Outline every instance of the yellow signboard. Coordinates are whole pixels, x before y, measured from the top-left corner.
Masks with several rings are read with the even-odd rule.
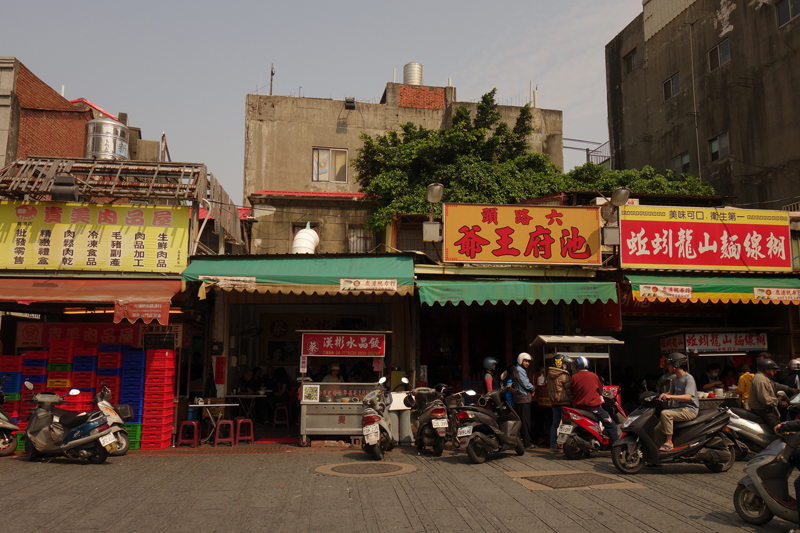
[[[180,273],[185,269],[188,249],[189,227],[189,207],[68,203],[48,202],[0,201],[0,269],[110,271]]]
[[[464,263],[500,263],[566,265],[601,265],[599,207],[582,207],[468,204],[444,204],[444,261]]]

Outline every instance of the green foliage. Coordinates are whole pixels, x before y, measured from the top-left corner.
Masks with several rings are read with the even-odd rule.
[[[528,105],[522,107],[513,129],[501,121],[494,89],[481,98],[474,120],[466,107],[455,108],[450,129],[432,130],[410,123],[400,125],[401,132],[389,131],[374,138],[366,134],[360,135],[363,145],[353,163],[362,192],[377,202],[377,210],[367,221],[367,229],[381,230],[391,223],[395,214],[428,214],[430,207],[425,198],[426,185],[437,182],[445,186],[444,201],[454,203],[514,204],[534,197],[572,190],[595,190],[609,191],[623,185],[635,192],[682,194],[713,194],[713,189],[692,177],[667,171],[662,174],[648,166],[641,170],[611,171],[602,166],[588,163],[565,174],[545,155],[531,152],[526,139],[534,131],[532,111]],[[441,216],[442,205],[438,204],[434,209],[435,216]]]

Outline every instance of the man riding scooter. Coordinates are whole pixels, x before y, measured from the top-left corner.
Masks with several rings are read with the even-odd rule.
[[[697,417],[699,410],[699,404],[695,380],[686,370],[688,362],[687,356],[678,352],[673,352],[667,358],[667,370],[675,373],[675,378],[671,380],[669,393],[663,393],[659,396],[660,400],[671,400],[672,408],[662,410],[660,417],[660,423],[655,427],[656,436],[663,436],[664,443],[658,450],[662,452],[667,452],[672,450],[674,446],[673,439],[673,429],[674,421],[680,422],[693,420]]]
[[[603,385],[596,374],[588,370],[589,363],[586,357],[577,357],[574,361],[578,371],[571,378],[571,388],[575,407],[590,412],[599,418],[609,436],[609,444],[613,445],[618,438],[618,430],[615,422],[603,407]]]
[[[751,412],[764,420],[771,429],[780,423],[777,409],[780,403],[775,390],[794,395],[798,390],[776,382],[772,380],[779,370],[778,366],[771,358],[762,358],[757,363],[757,372],[751,383],[748,405]]]

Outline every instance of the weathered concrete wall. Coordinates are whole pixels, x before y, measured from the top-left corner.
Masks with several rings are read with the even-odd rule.
[[[12,162],[16,152],[19,127],[19,104],[15,93],[16,77],[18,63],[14,57],[0,57],[0,169]]]
[[[800,169],[800,100],[797,96],[800,83],[800,31],[800,17],[778,29],[775,6],[761,2],[732,2],[728,0],[698,0],[648,40],[644,39],[642,16],[638,17],[606,46],[606,59],[610,137],[613,168],[640,168],[645,165],[670,169],[672,158],[686,151],[690,154],[690,172],[711,183],[720,194],[737,196],[736,203],[774,209],[782,204],[765,202],[796,196],[798,190],[795,177]],[[728,131],[731,155],[712,162],[708,141]],[[725,40],[729,41],[731,60],[711,72],[708,52]],[[663,96],[663,82],[676,73],[680,74],[680,93],[665,102]],[[638,52],[638,68],[631,73],[625,73],[624,57],[634,49]],[[695,99],[697,124],[695,129]]]

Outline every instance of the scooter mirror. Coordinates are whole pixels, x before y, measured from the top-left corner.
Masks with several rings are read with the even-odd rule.
[[[645,380],[644,379],[641,383],[641,384],[645,391],[647,391],[647,381]]]
[[[387,378],[384,376],[379,379],[379,383],[382,384],[386,382]]]
[[[26,380],[24,383],[25,387],[29,390],[32,391],[34,387],[32,383]]]
[[[74,396],[79,394],[82,392],[78,389],[74,388],[70,390],[68,394],[70,396]]]
[[[406,377],[402,377],[401,380],[403,383],[408,384],[409,382],[409,381]]]
[[[477,393],[473,390],[468,390],[464,392],[469,396],[475,396],[476,394]]]

